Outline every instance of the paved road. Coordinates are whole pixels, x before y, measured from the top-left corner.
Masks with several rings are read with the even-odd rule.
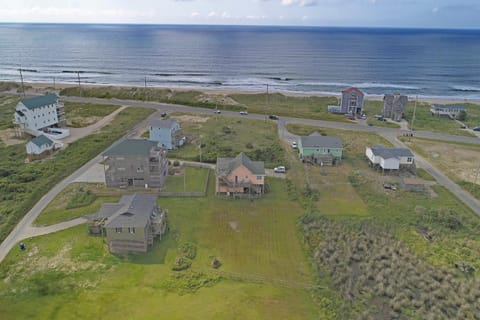
[[[58,194],[69,184],[76,180],[102,159],[101,153],[84,165],[68,177],[63,180],[42,197],[17,225],[14,229],[0,245],[0,263],[4,259],[10,250],[20,241],[28,237],[31,233],[52,230],[49,232],[55,232],[55,226],[45,229],[33,230],[32,224],[38,216],[53,198]],[[160,116],[156,112],[136,126],[126,134],[126,138],[138,134],[138,128],[144,127],[146,123],[148,123],[151,118]],[[73,220],[74,222],[78,222],[80,220]],[[121,138],[119,141],[123,140],[125,138]],[[70,222],[66,222],[67,226]],[[59,230],[63,230],[59,226]]]

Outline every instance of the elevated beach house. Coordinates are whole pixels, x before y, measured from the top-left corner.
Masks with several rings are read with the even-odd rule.
[[[388,170],[413,169],[415,168],[414,155],[409,149],[405,148],[390,148],[378,145],[371,147],[366,147],[365,153],[372,167],[380,167],[383,171]]]
[[[461,112],[466,112],[466,108],[464,106],[452,105],[441,105],[435,104],[431,106],[430,111],[432,115],[437,116],[444,116],[448,117],[452,119],[458,119]]]
[[[343,144],[340,138],[332,136],[323,136],[317,133],[314,133],[308,136],[300,136],[298,143],[299,156],[302,162],[306,162],[323,165],[335,165],[338,161],[342,159],[343,153]]]
[[[169,150],[174,149],[181,146],[185,143],[185,138],[182,134],[182,131],[178,122],[174,119],[154,119],[150,122],[149,131],[149,140],[158,142],[158,145],[165,148]]]
[[[166,231],[167,223],[167,211],[160,209],[157,205],[157,196],[153,195],[145,195],[136,194],[132,195],[124,195],[118,203],[107,203],[103,204],[98,212],[90,219],[88,227],[90,234],[105,236],[110,252],[115,253],[147,252],[154,242],[154,238],[161,238]]]
[[[350,114],[354,115],[363,113],[364,94],[360,89],[353,87],[349,87],[351,88],[346,89],[341,92],[341,98],[339,106],[328,106],[328,110],[329,112],[346,114]]]
[[[126,139],[114,145],[103,154],[104,161],[105,181],[107,187],[123,187],[136,186],[148,188],[158,188],[163,186],[166,180],[168,171],[168,161],[166,157],[166,149],[157,146],[156,142],[143,139]]]
[[[66,122],[64,109],[64,105],[59,101],[59,97],[55,94],[51,93],[42,96],[38,96],[21,100],[17,105],[14,115],[14,124],[20,129],[32,135],[36,136],[43,132],[47,132],[49,128],[62,128],[66,127]]]
[[[216,195],[237,196],[257,196],[262,195],[265,191],[265,175],[264,162],[260,161],[253,161],[246,155],[243,152],[234,158],[217,158],[216,171]]]
[[[384,100],[384,104],[382,112],[382,116],[385,118],[390,118],[395,121],[400,121],[405,118],[406,113],[406,109],[408,102],[408,97],[404,95],[396,94],[386,94],[383,99]]]

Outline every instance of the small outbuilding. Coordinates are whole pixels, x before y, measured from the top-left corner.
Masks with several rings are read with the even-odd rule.
[[[444,116],[448,117],[452,119],[458,119],[461,112],[466,112],[466,108],[464,106],[454,105],[441,105],[435,104],[431,106],[430,111],[433,116]]]
[[[26,145],[26,149],[27,155],[30,160],[34,160],[43,158],[49,155],[57,149],[61,147],[62,143],[57,142],[51,139],[44,135],[40,135],[30,140]]]

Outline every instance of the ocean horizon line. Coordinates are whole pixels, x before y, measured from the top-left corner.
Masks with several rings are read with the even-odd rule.
[[[16,22],[0,21],[0,25],[47,25],[56,26],[60,25],[83,26],[131,26],[174,27],[208,27],[255,28],[274,28],[303,29],[344,30],[348,31],[355,30],[364,30],[368,31],[377,30],[402,30],[407,31],[411,30],[434,31],[480,31],[480,28],[468,27],[459,27],[413,26],[409,27],[401,26],[346,26],[308,25],[298,25],[280,24],[276,25],[268,24],[264,25],[260,24],[195,24],[181,23],[177,24],[173,23],[144,23],[122,22],[38,22],[24,22],[20,21]]]

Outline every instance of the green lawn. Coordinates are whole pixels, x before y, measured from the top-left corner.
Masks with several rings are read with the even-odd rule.
[[[209,174],[209,169],[192,167],[184,167],[179,174],[173,176],[169,176],[166,183],[165,187],[163,191],[170,192],[204,192],[208,174]],[[212,171],[210,174],[213,175]]]
[[[119,197],[106,197],[102,196],[100,197],[89,191],[89,186],[81,183],[72,183],[54,198],[35,220],[35,225],[41,225],[39,226],[49,225],[65,221],[97,212],[100,208],[102,203],[108,202],[115,203],[121,198]],[[76,203],[79,195],[93,195],[87,201]]]
[[[257,120],[242,118],[236,118],[222,115],[207,117],[197,117],[197,119],[204,119],[203,122],[190,120],[192,116],[176,114],[172,116],[178,119],[183,130],[188,139],[187,145],[169,152],[169,157],[195,161],[200,161],[200,152],[201,150],[203,162],[215,163],[218,157],[235,157],[238,153],[244,152],[253,160],[265,161],[265,166],[271,168],[284,163],[284,154],[278,136],[277,123],[272,121]],[[201,144],[203,149],[198,148]]]
[[[88,236],[86,226],[81,226],[49,235],[26,240],[27,252],[13,249],[0,266],[0,276],[7,281],[0,282],[0,311],[3,319],[90,319],[102,314],[102,319],[132,318],[183,319],[321,319],[323,310],[317,309],[308,290],[297,287],[298,283],[308,285],[313,283],[310,267],[297,236],[296,221],[303,211],[300,206],[288,199],[285,180],[269,179],[270,193],[260,200],[223,200],[213,196],[214,183],[210,183],[209,197],[192,199],[178,198],[159,198],[159,205],[168,209],[170,231],[162,241],[156,243],[150,253],[140,255],[118,256],[110,255],[101,238]],[[170,271],[177,255],[179,245],[189,241],[197,246],[197,254],[190,270],[179,272]],[[219,270],[224,274],[220,279],[211,271],[210,263],[213,255],[223,263]],[[273,283],[283,279],[287,285],[282,287]]]
[[[67,125],[74,128],[85,127],[95,123],[119,108],[120,107],[113,105],[98,104],[82,103],[65,101],[65,116],[67,120]]]

